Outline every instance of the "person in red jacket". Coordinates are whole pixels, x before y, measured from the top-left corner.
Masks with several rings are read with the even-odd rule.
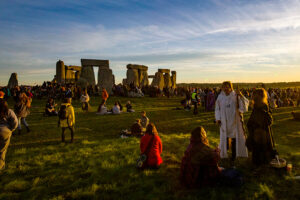
[[[143,167],[144,168],[152,168],[157,169],[163,162],[163,161],[160,155],[162,152],[162,143],[160,138],[158,135],[157,129],[153,123],[148,124],[148,125],[144,136],[141,138],[140,145],[141,154],[144,154],[147,150],[148,147],[149,149],[147,155],[147,159]],[[150,145],[149,147],[147,146]]]

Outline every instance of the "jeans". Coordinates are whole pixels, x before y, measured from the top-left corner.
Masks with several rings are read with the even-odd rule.
[[[26,126],[24,127],[28,127],[28,123],[26,122],[26,118],[18,118],[19,123],[18,124],[18,130],[21,130],[21,122]]]

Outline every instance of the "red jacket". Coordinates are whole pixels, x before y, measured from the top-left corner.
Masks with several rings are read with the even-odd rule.
[[[147,161],[147,166],[159,166],[163,161],[160,155],[162,152],[162,143],[160,137],[157,135],[153,135],[145,134],[141,139],[140,144],[141,154],[143,154],[146,150],[149,143],[150,142],[151,142],[152,137],[154,137],[150,150],[147,156],[148,160]]]

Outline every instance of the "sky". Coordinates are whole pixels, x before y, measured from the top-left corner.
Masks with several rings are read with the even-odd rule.
[[[17,72],[20,84],[39,84],[43,82],[52,80],[55,74],[55,64],[60,58],[67,65],[81,65],[80,59],[85,58],[109,60],[117,83],[121,82],[126,76],[126,65],[130,63],[135,64],[142,64],[149,67],[148,74],[153,76],[158,68],[166,68],[177,71],[177,83],[216,83],[228,80],[235,82],[281,82],[300,81],[300,0],[208,0],[202,1],[172,0],[48,0],[0,0],[0,85],[7,85],[11,73]]]

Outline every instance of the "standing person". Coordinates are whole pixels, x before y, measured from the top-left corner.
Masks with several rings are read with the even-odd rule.
[[[75,118],[74,109],[72,105],[71,104],[72,99],[70,98],[65,98],[63,103],[61,106],[58,114],[59,118],[59,125],[62,129],[62,142],[65,142],[65,137],[64,133],[67,128],[70,130],[71,134],[71,140],[70,142],[72,143],[74,139],[74,132]]]
[[[107,99],[108,99],[109,95],[104,87],[102,87],[102,96],[101,94],[102,98],[102,102],[106,103]]]
[[[249,101],[241,94],[239,90],[235,91],[233,89],[232,83],[229,81],[227,81],[222,83],[222,91],[218,97],[216,103],[215,110],[215,114],[216,122],[220,128],[220,142],[219,146],[221,150],[220,154],[221,158],[228,158],[227,152],[231,145],[232,154],[231,161],[234,162],[237,157],[248,157],[248,153],[247,149],[245,145],[245,134],[243,126],[242,114],[248,110]]]
[[[18,119],[15,114],[11,109],[8,109],[8,105],[6,101],[2,98],[0,98],[0,171],[4,169],[5,167],[5,158],[6,154],[10,141],[11,136],[13,131],[17,128],[18,124]]]
[[[146,154],[147,158],[142,168],[149,168],[158,169],[160,165],[161,165],[163,161],[160,155],[162,152],[162,143],[160,138],[158,135],[157,129],[153,123],[150,123],[147,127],[147,129],[145,135],[141,138],[140,145],[141,154]]]
[[[82,110],[88,112],[89,110],[90,105],[89,104],[89,100],[90,100],[89,96],[87,92],[87,90],[83,90],[82,97],[81,95],[80,100],[82,104]]]
[[[252,161],[254,165],[268,164],[275,157],[274,152],[275,147],[274,144],[271,127],[273,121],[271,113],[268,104],[267,93],[265,89],[261,88],[262,89],[256,89],[253,94],[254,106],[253,110],[247,124],[248,132],[249,130],[249,135],[247,139],[247,146],[250,152],[252,150]]]
[[[196,114],[194,115],[198,114],[198,98],[199,100],[197,93],[197,89],[194,89],[194,90],[191,96],[192,102],[194,106],[194,109],[193,114]]]
[[[28,134],[30,131],[29,126],[27,122],[26,123],[26,118],[30,113],[31,102],[30,100],[25,93],[21,93],[19,96],[19,99],[15,105],[14,108],[15,113],[18,118],[18,133],[20,136],[21,132],[21,124],[22,122],[25,126]]]
[[[143,111],[141,113],[141,119],[142,131],[145,132],[147,127],[149,123],[149,119],[146,115],[146,113],[147,112]]]

